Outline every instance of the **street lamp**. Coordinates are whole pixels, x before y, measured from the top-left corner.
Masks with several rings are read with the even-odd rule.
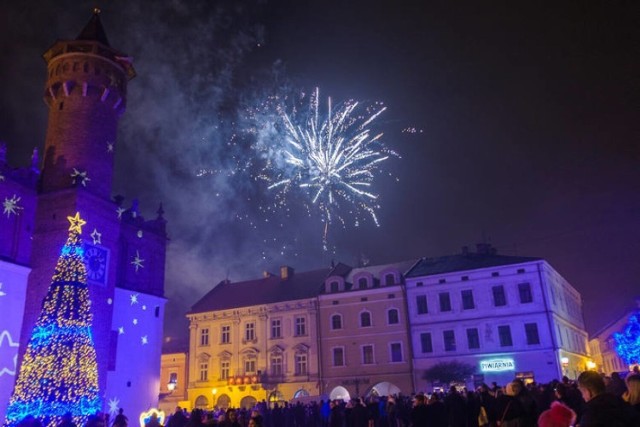
[[[213,396],[212,401],[212,408],[214,408],[215,410],[216,395],[218,391],[217,388],[213,388],[212,391],[211,390]]]
[[[177,382],[172,380],[171,379],[167,385],[168,390],[171,392],[173,392],[175,389],[177,385]]]

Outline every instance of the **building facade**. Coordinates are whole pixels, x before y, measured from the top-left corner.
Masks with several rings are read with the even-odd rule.
[[[225,281],[215,287],[191,308],[187,315],[190,325],[188,383],[188,399],[192,406],[200,408],[227,407],[251,407],[258,401],[288,401],[294,398],[319,394],[319,341],[317,319],[317,296],[329,269],[298,273],[289,267],[282,267],[279,275],[265,273],[264,278],[236,283]]]
[[[438,383],[425,378],[426,371],[443,362],[456,361],[470,366],[475,375],[467,380],[469,386],[494,382],[504,384],[515,377],[540,382],[547,382],[565,375],[575,379],[579,373],[586,369],[590,360],[587,345],[587,336],[582,317],[582,303],[579,293],[544,260],[537,258],[501,256],[487,245],[479,245],[477,254],[464,250],[462,254],[435,258],[423,258],[407,273],[406,282],[409,319],[414,358],[414,379],[417,390],[428,391]]]
[[[188,399],[187,389],[188,383],[188,352],[185,351],[173,352],[175,350],[163,351],[161,358],[160,389],[160,397],[158,405],[158,409],[165,412],[166,415],[173,413],[177,407],[184,408],[191,408]]]
[[[324,281],[324,288],[318,298],[321,345],[321,368],[323,392],[333,399],[348,399],[352,397],[367,397],[373,395],[410,394],[414,390],[412,374],[412,355],[407,326],[408,322],[404,292],[404,274],[414,265],[415,261],[359,268],[353,268],[339,263]]]
[[[593,368],[582,318],[582,302],[579,293],[543,259],[498,255],[489,245],[478,245],[478,251],[398,263],[354,268],[341,263],[329,269],[295,274],[290,267],[283,267],[279,276],[267,274],[261,279],[237,283],[222,282],[194,305],[188,316],[190,323],[187,400],[184,406],[207,408],[233,406],[249,406],[257,400],[288,401],[296,398],[337,399],[429,391],[441,384],[425,372],[444,362],[458,362],[470,368],[466,387],[493,382],[503,385],[517,377],[527,381],[548,382],[566,376],[575,380],[581,371]]]
[[[99,383],[105,410],[113,412],[126,403],[128,414],[136,414],[157,405],[164,310],[164,274],[166,241],[165,222],[160,209],[156,219],[146,220],[140,215],[137,200],[125,207],[121,198],[111,199],[118,122],[126,107],[127,82],[136,75],[127,55],[110,47],[97,11],[75,39],[56,41],[43,55],[47,65],[44,99],[48,109],[48,120],[42,169],[36,152],[28,168],[14,169],[6,165],[4,149],[0,149],[0,198],[3,202],[4,214],[0,219],[0,280],[2,291],[0,301],[2,312],[11,314],[0,319],[0,331],[10,345],[0,345],[0,359],[10,361],[7,368],[0,367],[0,419],[4,419],[4,409],[11,393],[16,374],[53,275],[56,262],[67,236],[67,216],[78,212],[86,222],[83,237],[89,289],[94,321],[92,331],[97,355]]]

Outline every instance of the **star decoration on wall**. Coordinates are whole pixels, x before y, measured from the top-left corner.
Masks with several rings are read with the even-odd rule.
[[[96,228],[94,228],[93,232],[89,235],[92,237],[94,245],[101,244],[101,233],[98,232]]]
[[[15,194],[14,194],[12,198],[5,197],[3,204],[3,214],[6,214],[8,219],[12,213],[14,215],[19,215],[19,210],[24,209],[20,205],[19,207],[18,202],[22,199]]]
[[[124,328],[123,326],[122,326],[118,328],[118,332],[120,335],[125,333]]]
[[[113,301],[112,298],[108,298],[107,300],[107,304],[110,305],[114,302]]]
[[[74,183],[75,185],[78,181],[84,187],[86,187],[87,182],[91,180],[90,179],[87,175],[87,171],[79,171],[78,169],[74,168],[73,167],[73,172],[71,175],[73,185]]]
[[[112,415],[118,414],[120,403],[119,399],[115,398],[111,398],[108,403],[109,407],[109,413]]]
[[[138,298],[139,294],[133,294],[131,295],[130,296],[130,303],[131,305],[138,304]]]
[[[19,343],[13,341],[10,333],[6,330],[0,333],[0,348],[3,351],[0,351],[0,355],[4,354],[5,356],[11,352],[3,348],[6,346],[11,347],[18,347]],[[16,372],[17,358],[17,353],[12,359],[10,363],[14,364],[12,367],[2,366],[0,368],[0,377],[5,374],[15,376]]]
[[[0,175],[0,182],[5,181],[5,177],[1,174]]]
[[[6,296],[7,294],[3,291],[2,290],[3,283],[1,281],[0,284],[0,297],[2,296]]]
[[[116,209],[117,217],[120,221],[122,218],[122,214],[127,210],[121,207],[119,207]]]
[[[144,345],[148,344],[148,335],[147,337],[146,335],[141,337],[141,341],[142,345]]]
[[[76,212],[75,216],[71,217],[72,216],[67,216],[67,220],[71,223],[70,224],[68,231],[75,231],[79,234],[83,233],[81,227],[85,225],[86,223],[87,222],[80,218],[79,213],[80,212]]]
[[[146,305],[142,305],[142,310],[146,310],[147,309]],[[0,282],[0,286],[1,288],[1,284]]]
[[[109,153],[113,153],[114,151],[114,143],[110,141],[108,141],[106,142],[107,146],[107,152]]]
[[[145,261],[145,260],[141,258],[138,250],[136,250],[136,255],[131,263],[131,264],[135,266],[135,272],[137,273],[140,268],[144,268],[143,262]]]
[[[138,230],[137,235],[138,238],[142,238],[143,236],[143,232],[142,230]]]
[[[138,319],[134,318],[132,322],[135,326],[136,325],[138,324]]]

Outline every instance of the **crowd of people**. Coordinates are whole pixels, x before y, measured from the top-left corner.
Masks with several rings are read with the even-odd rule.
[[[606,377],[594,371],[582,372],[575,382],[566,378],[546,384],[530,383],[526,385],[521,380],[515,380],[501,387],[494,383],[490,386],[483,384],[475,390],[452,387],[446,392],[426,394],[383,396],[372,396],[367,399],[354,398],[349,401],[337,400],[290,404],[286,403],[269,405],[264,400],[252,408],[237,408],[217,409],[210,411],[195,409],[189,413],[180,407],[168,417],[163,426],[156,417],[152,417],[145,427],[535,427],[640,427],[640,374],[637,370],[623,378],[616,374]],[[93,416],[84,427],[129,427],[127,418],[121,410],[111,422],[107,419]],[[69,417],[65,417],[58,427],[76,427]],[[25,422],[23,427],[38,427]]]
[[[566,378],[546,384],[525,384],[517,379],[501,388],[495,382],[491,387],[484,384],[474,391],[452,387],[445,393],[387,396],[381,397],[373,396],[366,400],[355,398],[347,402],[340,400],[314,402],[304,405],[300,403],[268,406],[264,400],[251,409],[233,409],[210,411],[193,410],[189,415],[179,408],[168,420],[165,427],[245,427],[249,426],[282,427],[536,427],[561,427],[578,426],[629,427],[640,426],[640,373],[631,374],[624,380],[616,374],[606,378],[592,370],[581,374],[575,382]]]

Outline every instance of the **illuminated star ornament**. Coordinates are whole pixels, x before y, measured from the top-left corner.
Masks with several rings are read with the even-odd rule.
[[[3,291],[2,290],[3,283],[1,281],[0,284],[0,297],[2,296],[6,296],[7,294]]]
[[[78,182],[84,187],[86,187],[87,182],[91,180],[90,179],[87,175],[87,171],[80,171],[74,167],[72,175],[71,173],[72,183],[75,184]]]
[[[5,179],[4,175],[0,174],[0,182],[5,181]]]
[[[119,207],[116,209],[117,217],[120,221],[122,218],[122,214],[127,210],[121,207]]]
[[[113,153],[114,151],[114,143],[109,141],[106,142],[107,146],[107,152],[109,153]]]
[[[15,194],[14,194],[12,198],[6,198],[3,202],[3,214],[6,214],[8,219],[12,215],[19,215],[19,210],[24,209],[20,205],[19,207],[18,202],[22,199]]]
[[[131,305],[138,304],[138,298],[139,294],[133,294],[131,295],[130,296],[130,303]]]
[[[141,337],[141,341],[142,345],[144,345],[148,344],[148,335],[147,337],[146,335]]]
[[[82,231],[81,227],[85,225],[86,223],[87,222],[80,218],[80,216],[79,212],[76,212],[75,216],[67,216],[67,219],[70,223],[69,231],[74,231],[81,235]]]
[[[94,228],[93,232],[89,235],[92,237],[94,245],[101,244],[101,233],[98,232],[96,228]]]
[[[135,270],[136,274],[140,268],[144,268],[143,262],[145,261],[145,260],[141,258],[138,250],[136,250],[136,255],[131,263],[135,268]]]
[[[109,407],[109,413],[112,415],[118,414],[120,402],[119,399],[115,398],[111,398],[108,403]]]
[[[118,328],[118,332],[119,334],[123,334],[125,333],[124,329],[125,328],[121,326],[121,327]]]

